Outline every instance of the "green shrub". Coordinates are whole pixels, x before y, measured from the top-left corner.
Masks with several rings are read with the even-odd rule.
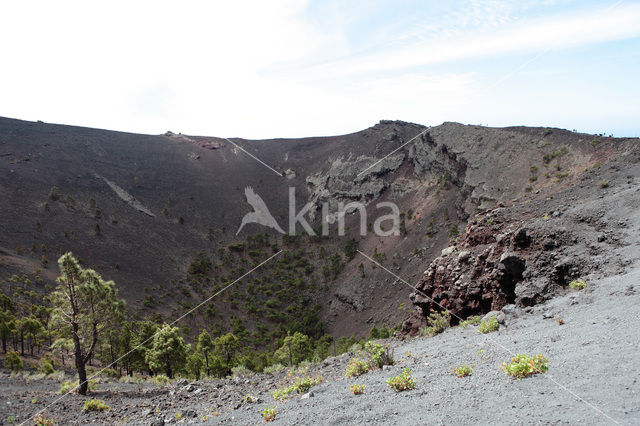
[[[76,388],[77,385],[76,382],[68,380],[64,380],[60,385],[60,387],[58,393],[63,394],[65,394]]]
[[[277,413],[277,409],[274,405],[274,407],[267,407],[262,411],[262,415],[265,420],[265,422],[269,422],[275,420]]]
[[[188,269],[188,273],[192,275],[204,275],[210,272],[212,268],[212,262],[208,257],[205,252],[200,252],[192,262]]]
[[[294,392],[300,393],[304,393],[311,389],[314,386],[322,382],[322,377],[318,376],[311,378],[313,377],[303,376],[305,377],[300,377],[296,380],[290,386],[286,386],[275,390],[271,393],[273,398],[276,400],[284,399]]]
[[[55,422],[53,418],[48,418],[43,415],[39,413],[35,415],[33,419],[35,426],[53,426]]]
[[[305,393],[309,390],[314,386],[320,383],[322,379],[318,377],[314,378],[309,377],[305,377],[298,380],[294,385],[295,390],[299,393]]]
[[[365,345],[364,350],[369,354],[371,358],[371,362],[374,367],[381,368],[385,365],[393,365],[394,361],[392,353],[389,351],[389,347],[374,342],[368,341]]]
[[[38,371],[46,375],[53,374],[55,371],[53,364],[53,360],[49,358],[44,357],[39,360],[38,367]]]
[[[574,280],[569,283],[570,288],[579,290],[583,289],[587,287],[587,283],[583,280]]]
[[[110,408],[104,401],[94,398],[93,399],[85,401],[85,403],[83,407],[83,411],[101,411],[99,412],[105,411],[110,409]]]
[[[23,366],[23,362],[17,352],[13,351],[9,351],[6,356],[4,362],[4,366],[8,369],[15,372],[22,370]]]
[[[158,388],[162,388],[169,384],[170,380],[168,376],[161,374],[159,374],[154,377],[154,380]]]
[[[349,388],[351,392],[355,395],[359,395],[364,393],[364,385],[360,384],[351,384]]]
[[[493,316],[488,319],[489,320],[482,321],[479,327],[478,328],[478,332],[485,334],[488,333],[496,331],[499,329],[499,324],[497,318],[497,316]]]
[[[416,385],[416,380],[412,377],[410,368],[405,368],[400,375],[387,379],[386,382],[389,386],[397,392],[405,391],[414,389]]]
[[[349,362],[345,373],[346,377],[356,377],[361,375],[367,373],[369,369],[369,365],[367,362],[360,359],[354,356]]]
[[[544,355],[539,354],[534,357],[531,357],[527,355],[519,354],[513,357],[510,363],[503,363],[501,367],[507,374],[515,379],[520,379],[534,374],[545,373],[548,371],[548,359],[543,356]]]
[[[478,325],[480,324],[482,320],[482,316],[472,316],[465,319],[467,320],[462,321],[459,325],[464,328],[470,325]]]
[[[600,187],[600,188],[604,189],[609,187],[609,181],[605,180],[604,180],[602,181],[601,181],[599,185]]]
[[[472,374],[473,365],[469,366],[470,365],[463,365],[456,367],[452,367],[452,373],[457,377],[461,378],[466,377]]]
[[[238,365],[240,366],[232,367],[231,372],[233,377],[242,377],[251,376],[255,374],[254,372],[247,368],[243,365]]]
[[[263,373],[268,374],[275,374],[282,371],[286,368],[285,366],[279,363],[269,366],[264,368]]]
[[[431,313],[427,319],[430,326],[426,327],[420,329],[420,334],[424,336],[432,336],[443,332],[446,328],[450,327],[451,315],[449,311],[445,311],[441,313],[436,311]]]

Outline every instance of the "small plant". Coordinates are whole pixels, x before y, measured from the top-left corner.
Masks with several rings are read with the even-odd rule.
[[[15,372],[21,371],[23,367],[23,362],[17,352],[13,351],[9,351],[6,356],[4,362],[4,366],[8,369]]]
[[[354,356],[349,362],[345,373],[346,377],[356,377],[364,374],[369,371],[369,365],[367,362],[360,359]]]
[[[283,365],[279,363],[269,366],[264,368],[263,373],[266,374],[274,374],[283,371],[286,367]]]
[[[262,415],[265,420],[265,422],[269,422],[275,420],[277,413],[277,409],[274,405],[274,407],[267,407],[262,411]]]
[[[55,186],[53,186],[50,190],[48,195],[51,200],[56,201],[60,198],[59,191],[58,193],[58,188]]]
[[[600,187],[600,188],[604,189],[609,187],[609,181],[605,180],[604,180],[602,181],[601,181],[599,185]]]
[[[385,365],[394,365],[393,354],[389,351],[389,347],[374,342],[368,341],[365,345],[364,349],[371,357],[371,363],[374,367],[381,368]]]
[[[53,426],[54,424],[54,419],[52,418],[48,418],[43,415],[39,413],[34,416],[33,419],[35,426]]]
[[[349,388],[351,392],[355,395],[359,395],[364,393],[364,385],[360,384],[351,384]]]
[[[556,316],[556,320],[558,324],[559,325],[563,325],[564,323],[564,321],[562,317],[558,316],[557,318]]]
[[[405,368],[400,375],[387,379],[386,382],[389,386],[397,392],[405,391],[414,389],[416,385],[416,380],[412,377],[410,368]]]
[[[430,326],[426,327],[420,329],[420,334],[424,336],[432,336],[440,333],[450,326],[451,319],[451,315],[449,311],[444,311],[443,313],[437,312],[432,312],[427,319]]]
[[[258,400],[253,395],[247,394],[246,394],[243,399],[244,403],[254,403]]]
[[[322,382],[322,378],[320,376],[312,377],[305,376],[297,379],[294,383],[289,386],[274,390],[270,393],[275,400],[279,400],[287,398],[290,394],[294,392],[301,393],[305,393],[314,386]]]
[[[42,357],[38,363],[38,370],[42,373],[47,375],[52,374],[55,372],[53,365],[53,361],[50,358]]]
[[[249,376],[254,375],[254,372],[247,368],[243,365],[238,365],[240,366],[232,367],[231,372],[233,377],[245,377]]]
[[[178,421],[182,420],[183,416],[183,413],[181,412],[176,412],[174,416],[175,420]]]
[[[58,393],[63,394],[65,394],[75,389],[77,385],[76,384],[75,382],[66,380],[68,381],[63,381],[60,385],[60,387]]]
[[[587,287],[587,283],[583,280],[574,280],[569,283],[570,288],[580,290],[584,289]]]
[[[314,378],[308,377],[304,377],[295,382],[293,386],[297,393],[305,393],[309,390],[314,386],[320,383],[322,379],[318,377]]]
[[[533,188],[532,186],[527,186],[525,189],[526,192],[532,192]]]
[[[466,377],[472,374],[472,370],[474,366],[474,365],[468,366],[470,365],[462,365],[458,367],[452,367],[452,372],[456,377],[461,378]]]
[[[548,370],[548,359],[543,356],[544,355],[539,354],[534,357],[531,357],[527,355],[519,354],[513,357],[510,363],[503,363],[501,367],[507,374],[515,379],[520,379],[535,374],[546,373]]]
[[[158,388],[162,388],[166,386],[166,385],[170,383],[170,380],[166,375],[160,374],[156,376],[155,376],[154,380]]]
[[[293,393],[293,389],[290,387],[285,388],[277,389],[271,392],[271,394],[274,400],[279,400],[287,398],[292,391]]]
[[[478,332],[485,334],[492,332],[497,331],[499,327],[498,321],[496,316],[491,316],[488,320],[482,321],[479,327],[478,328]]]
[[[94,398],[93,399],[85,401],[85,403],[83,407],[83,411],[101,411],[99,412],[105,411],[110,409],[110,408],[104,401]]]
[[[460,323],[459,325],[464,328],[470,325],[478,325],[482,322],[482,317],[480,316],[473,316],[469,317],[465,320],[461,322]]]

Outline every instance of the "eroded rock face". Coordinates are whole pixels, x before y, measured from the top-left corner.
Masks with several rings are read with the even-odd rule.
[[[404,333],[414,334],[426,324],[426,318],[431,311],[449,310],[453,314],[452,323],[458,323],[458,319],[499,310],[509,304],[529,306],[545,301],[556,289],[566,286],[571,279],[580,276],[583,268],[568,258],[557,260],[557,248],[576,243],[574,239],[561,230],[550,231],[542,227],[528,228],[523,221],[508,221],[490,214],[480,217],[470,224],[456,245],[443,250],[442,255],[432,262],[410,297],[417,309],[415,314],[404,325]]]

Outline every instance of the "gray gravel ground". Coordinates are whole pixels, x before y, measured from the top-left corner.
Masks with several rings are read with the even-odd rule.
[[[49,409],[59,424],[155,424],[176,423],[176,413],[182,415],[181,423],[231,424],[248,425],[264,423],[260,412],[267,406],[277,406],[278,413],[274,424],[521,424],[640,424],[640,267],[627,274],[598,280],[592,279],[585,290],[569,290],[544,304],[529,308],[505,307],[506,323],[496,332],[484,335],[477,332],[476,326],[452,328],[435,337],[391,342],[397,364],[356,378],[344,378],[348,355],[332,358],[312,368],[310,372],[322,374],[325,381],[311,390],[312,396],[305,398],[297,394],[285,401],[275,402],[268,392],[276,387],[281,378],[268,375],[200,382],[187,386],[176,384],[172,390],[159,390],[152,387],[140,393],[133,384],[103,384],[96,396],[106,401],[113,409],[103,413],[82,413],[81,408],[86,397],[70,395]],[[58,383],[46,380],[25,385],[23,381],[1,376],[0,381],[0,425],[11,414],[21,414],[16,420],[23,421],[37,409],[57,399]],[[509,360],[514,353],[543,354],[549,358],[549,373],[518,380],[510,379],[500,368],[501,363]],[[415,390],[397,393],[386,385],[385,380],[400,373],[404,367],[410,367],[418,382]],[[451,366],[475,364],[472,376],[457,379],[451,372]],[[356,397],[347,390],[352,383],[365,384],[365,393]],[[248,393],[258,398],[256,403],[243,403],[242,398]],[[557,316],[563,317],[564,325],[558,325]],[[213,406],[220,413],[213,416]],[[39,404],[30,403],[35,396]]]
[[[251,409],[235,411],[214,420],[230,424],[255,424],[261,421],[260,412],[266,405],[278,407],[277,424],[536,424],[640,424],[640,269],[628,274],[591,283],[585,291],[572,290],[543,305],[523,309],[507,309],[507,324],[497,332],[482,335],[473,327],[451,329],[438,336],[394,343],[395,357],[402,362],[386,371],[375,371],[354,379],[341,379],[324,383],[312,389],[313,396],[305,400],[297,396],[283,403],[274,404],[269,397]],[[548,373],[516,381],[509,378],[500,368],[501,363],[509,360],[513,353],[544,354],[550,361]],[[396,393],[386,385],[385,379],[399,373],[403,367],[410,367],[418,381],[416,390]],[[451,375],[451,365],[476,364],[473,374],[465,379]],[[365,394],[354,396],[347,390],[351,383],[365,384]],[[563,317],[564,325],[558,325],[557,316]]]

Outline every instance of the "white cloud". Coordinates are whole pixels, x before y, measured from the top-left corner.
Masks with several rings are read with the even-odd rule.
[[[404,47],[385,50],[340,61],[326,63],[314,70],[304,70],[304,72],[314,71],[323,75],[333,75],[356,74],[398,70],[427,65],[512,53],[532,52],[567,48],[640,36],[640,4],[623,4],[614,8],[600,8],[576,14],[548,17],[532,20],[521,20],[492,31],[475,31],[458,36],[447,34],[446,40],[438,39],[415,43]]]

